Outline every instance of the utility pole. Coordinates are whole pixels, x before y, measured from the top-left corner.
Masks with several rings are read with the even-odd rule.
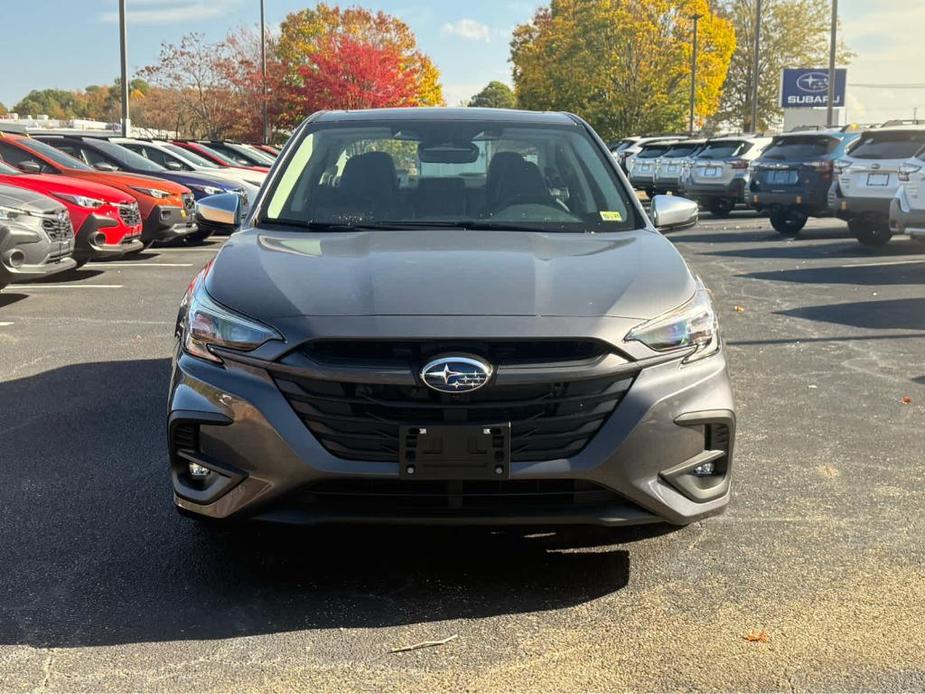
[[[698,14],[694,14],[691,18],[693,22],[692,52],[691,67],[690,113],[689,120],[689,135],[693,137],[694,131],[695,105],[696,99],[696,81],[698,48],[698,23],[702,15]]]
[[[756,0],[755,30],[754,45],[754,58],[752,74],[751,117],[751,131],[757,133],[758,129],[758,105],[759,83],[759,65],[762,0]]]
[[[123,137],[129,137],[131,128],[129,110],[129,87],[127,69],[127,43],[126,20],[126,0],[119,0],[120,42],[121,62],[121,132]]]
[[[828,79],[827,104],[827,126],[831,127],[835,126],[834,117],[834,109],[836,78],[836,54],[837,32],[838,0],[832,0],[831,24]]]
[[[263,144],[269,144],[270,136],[270,132],[268,116],[268,91],[267,78],[266,55],[266,38],[265,15],[265,0],[260,0],[261,61],[262,85],[263,100],[262,98],[263,109],[262,111],[263,117]]]

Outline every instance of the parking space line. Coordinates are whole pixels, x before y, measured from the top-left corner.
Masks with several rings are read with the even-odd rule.
[[[5,327],[10,326],[14,324],[13,322],[0,322],[0,327]]]
[[[143,268],[160,267],[171,268],[194,267],[193,263],[167,263],[145,262],[93,262],[85,264],[85,267],[102,268],[133,268],[138,267]]]
[[[916,264],[925,262],[925,257],[921,257],[916,259],[909,259],[894,261],[887,261],[863,263],[846,264],[839,266],[843,268],[862,267],[867,267],[888,266],[897,265]]]
[[[34,285],[16,285],[16,289],[22,291],[27,292],[32,289],[121,289],[125,285],[117,284],[105,284],[79,285],[63,283],[64,284]]]

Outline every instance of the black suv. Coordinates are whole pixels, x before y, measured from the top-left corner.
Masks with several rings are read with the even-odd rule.
[[[750,186],[752,206],[769,213],[771,224],[781,234],[792,236],[798,234],[806,224],[808,217],[832,216],[827,197],[834,178],[834,162],[845,153],[845,148],[858,137],[858,133],[835,131],[819,131],[778,135],[754,163]]]

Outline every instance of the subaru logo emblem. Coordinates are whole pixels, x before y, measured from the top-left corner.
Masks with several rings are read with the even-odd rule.
[[[457,356],[447,356],[435,359],[426,364],[421,371],[421,378],[428,387],[439,392],[450,393],[462,393],[471,392],[480,388],[487,383],[493,372],[492,366],[477,358]]]
[[[809,72],[802,75],[797,79],[797,85],[802,91],[810,93],[820,93],[828,91],[828,73],[816,71],[817,72]]]

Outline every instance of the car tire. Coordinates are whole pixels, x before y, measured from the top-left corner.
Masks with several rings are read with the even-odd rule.
[[[709,206],[709,210],[712,215],[716,217],[725,218],[730,215],[734,207],[734,203],[729,198],[718,198],[711,200]]]
[[[770,211],[770,221],[772,226],[776,231],[785,236],[795,237],[804,227],[808,220],[808,215],[801,211],[794,209],[782,209]]]
[[[885,220],[876,217],[866,216],[865,217],[855,218],[849,221],[848,225],[850,233],[861,243],[868,246],[882,246],[889,242],[892,235],[889,225]]]

